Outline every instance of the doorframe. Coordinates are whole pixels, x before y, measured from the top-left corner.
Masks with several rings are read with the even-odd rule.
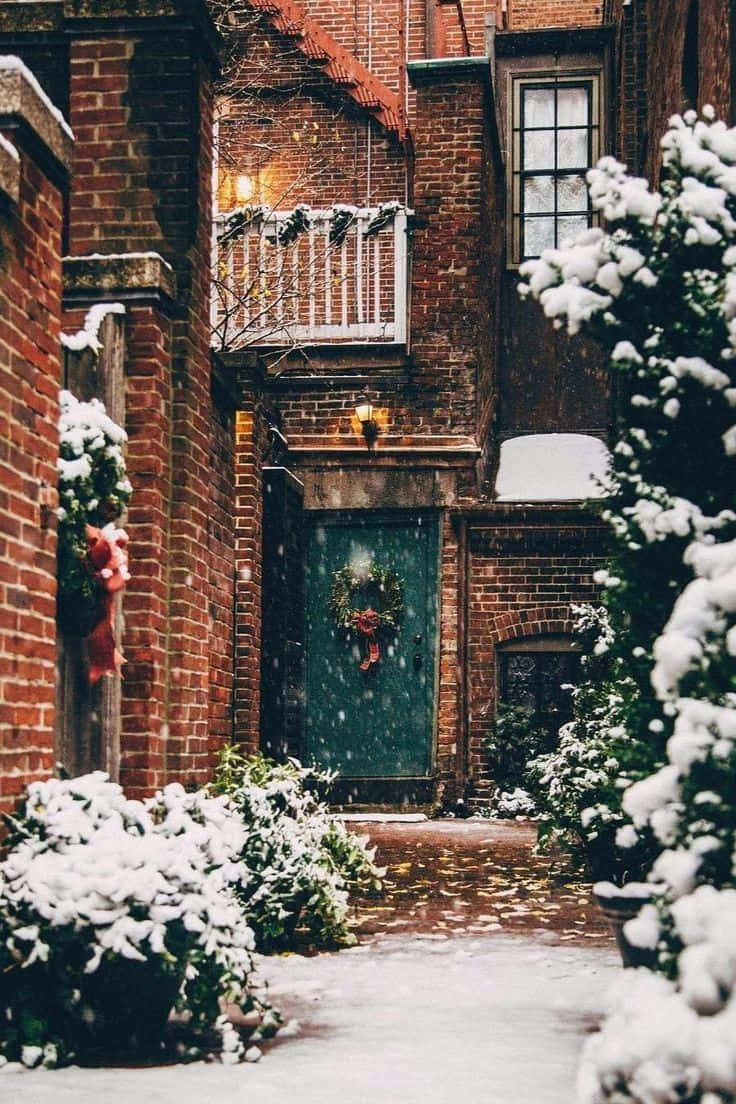
[[[305,530],[321,523],[333,527],[350,525],[355,523],[398,525],[422,519],[433,526],[436,538],[434,559],[429,561],[434,572],[434,632],[435,642],[432,671],[433,681],[431,700],[428,704],[428,717],[431,729],[428,771],[426,775],[397,778],[393,776],[366,776],[358,778],[339,778],[331,785],[329,798],[332,804],[340,806],[353,804],[428,805],[433,802],[437,776],[437,746],[440,679],[441,627],[442,597],[441,574],[443,554],[443,510],[439,507],[384,507],[374,508],[323,509],[304,509]],[[366,796],[364,802],[356,802],[348,790],[360,785]],[[304,565],[306,571],[309,540],[304,541]],[[307,649],[304,679],[305,691],[308,683],[307,670],[309,659]],[[404,790],[399,801],[391,797],[392,791]],[[412,798],[407,801],[407,790]],[[306,591],[305,587],[305,614],[306,610]]]

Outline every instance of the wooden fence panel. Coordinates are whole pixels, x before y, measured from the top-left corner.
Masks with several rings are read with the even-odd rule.
[[[104,677],[91,687],[88,680],[86,652],[83,638],[59,633],[57,640],[57,683],[56,738],[57,760],[74,776],[98,769],[107,771],[114,780],[119,777],[121,684],[118,678]],[[125,422],[125,352],[124,315],[108,313],[103,320],[98,334],[102,347],[97,354],[87,348],[78,352],[65,348],[64,386],[80,400],[101,399],[110,418],[122,426]],[[121,640],[123,625],[122,603],[119,595],[116,601],[116,639]]]

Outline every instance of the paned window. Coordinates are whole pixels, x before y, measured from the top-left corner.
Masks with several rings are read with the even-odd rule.
[[[566,239],[572,238],[591,225],[592,217],[585,176],[588,169],[598,158],[600,150],[600,127],[599,80],[596,75],[584,77],[516,78],[513,83],[512,257],[514,262],[540,255],[544,249],[558,246]]]
[[[499,699],[502,704],[520,709],[534,716],[536,720],[551,732],[570,719],[572,702],[569,690],[563,688],[566,684],[575,683],[579,669],[580,654],[570,650],[558,651],[504,651],[499,653]]]

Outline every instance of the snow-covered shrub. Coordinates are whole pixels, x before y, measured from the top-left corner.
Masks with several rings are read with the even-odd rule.
[[[40,781],[30,784],[22,813],[11,819],[7,853],[0,867],[0,1051],[9,1059],[52,1065],[73,1060],[88,1060],[123,1050],[142,1050],[159,1045],[167,1014],[174,1003],[188,1011],[194,1029],[213,1029],[225,1000],[250,1008],[249,982],[254,941],[233,888],[241,873],[239,858],[246,839],[241,820],[225,798],[187,793],[177,783],[168,786],[147,802],[132,801],[100,771],[77,779]]]
[[[682,948],[676,966],[676,982],[648,970],[629,971],[611,995],[612,1012],[601,1031],[586,1045],[580,1075],[580,1098],[588,1104],[669,1104],[674,1101],[698,1104],[732,1104],[736,1097],[736,1049],[733,1044],[736,1030],[736,891],[704,885],[674,903],[669,914],[670,932]],[[638,918],[627,925],[629,938],[656,939],[661,911],[647,905]]]
[[[557,741],[556,733],[543,723],[542,719],[534,713],[522,708],[502,703],[497,708],[493,731],[486,742],[489,770],[497,789],[491,801],[491,814],[500,817],[527,816],[535,814],[536,808],[533,796],[529,793],[528,778],[528,766],[535,758],[552,749]]]
[[[502,819],[514,819],[520,817],[532,817],[536,815],[537,809],[534,797],[522,787],[518,786],[509,791],[499,789],[494,793],[491,804],[491,816]]]
[[[367,841],[349,832],[342,823],[331,816],[312,788],[323,777],[292,760],[279,765],[260,756],[244,757],[232,745],[224,750],[214,783],[215,792],[226,794],[240,812],[246,836],[240,855],[247,872],[237,890],[250,927],[255,931],[257,948],[263,951],[285,948],[303,941],[316,946],[353,942],[348,923],[348,891],[363,886],[377,886],[382,872],[375,865]]]
[[[133,491],[127,478],[123,447],[127,437],[126,432],[107,416],[104,406],[98,399],[80,403],[68,390],[60,393],[60,428],[58,538],[58,606],[60,623],[71,631],[84,635],[96,621],[101,596],[99,583],[87,560],[88,546],[86,527],[103,528],[121,515]]]
[[[649,734],[657,755],[656,768],[624,789],[623,808],[629,819],[616,835],[623,850],[645,838],[656,848],[648,879],[658,886],[658,899],[626,926],[631,940],[657,949],[657,966],[669,976],[641,982],[650,992],[644,1017],[634,1017],[625,997],[589,1050],[581,1101],[710,1104],[736,1100],[733,898],[736,870],[736,434],[736,134],[706,110],[674,117],[662,142],[664,170],[661,192],[652,192],[609,157],[589,174],[592,201],[608,224],[527,266],[528,289],[540,298],[546,312],[573,332],[583,323],[604,343],[624,385],[621,437],[616,447],[613,498],[607,513],[619,550],[614,593],[630,654],[620,653],[626,672],[643,663],[649,684],[637,680],[639,733],[626,716],[626,734],[633,741]],[[645,608],[648,636],[631,634],[642,622]]]
[[[623,789],[651,764],[649,745],[630,739],[626,723],[639,687],[627,672],[615,646],[614,633],[606,607],[574,606],[576,633],[582,649],[580,682],[572,689],[573,719],[560,729],[558,747],[531,762],[527,775],[539,811],[538,832],[540,846],[561,842],[586,868],[591,879],[606,879],[619,883],[639,876],[646,851],[646,841],[637,841],[637,847],[622,853],[615,846],[618,831],[628,823],[621,806]]]

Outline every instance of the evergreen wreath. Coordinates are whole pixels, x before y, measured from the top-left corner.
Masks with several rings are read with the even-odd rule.
[[[348,631],[354,629],[353,618],[359,612],[356,597],[362,587],[378,593],[381,599],[381,609],[375,609],[378,627],[397,629],[403,617],[404,609],[403,586],[400,578],[396,572],[373,563],[369,565],[364,563],[353,566],[347,565],[334,572],[331,596],[331,611],[337,628]]]
[[[58,464],[59,479],[58,540],[57,551],[58,591],[57,618],[63,632],[86,637],[98,620],[103,588],[89,559],[88,527],[101,528],[120,517],[131,496],[132,488],[127,476],[123,447],[127,438],[125,431],[106,415],[104,406],[99,400],[79,401],[68,391],[60,391],[60,450]]]

